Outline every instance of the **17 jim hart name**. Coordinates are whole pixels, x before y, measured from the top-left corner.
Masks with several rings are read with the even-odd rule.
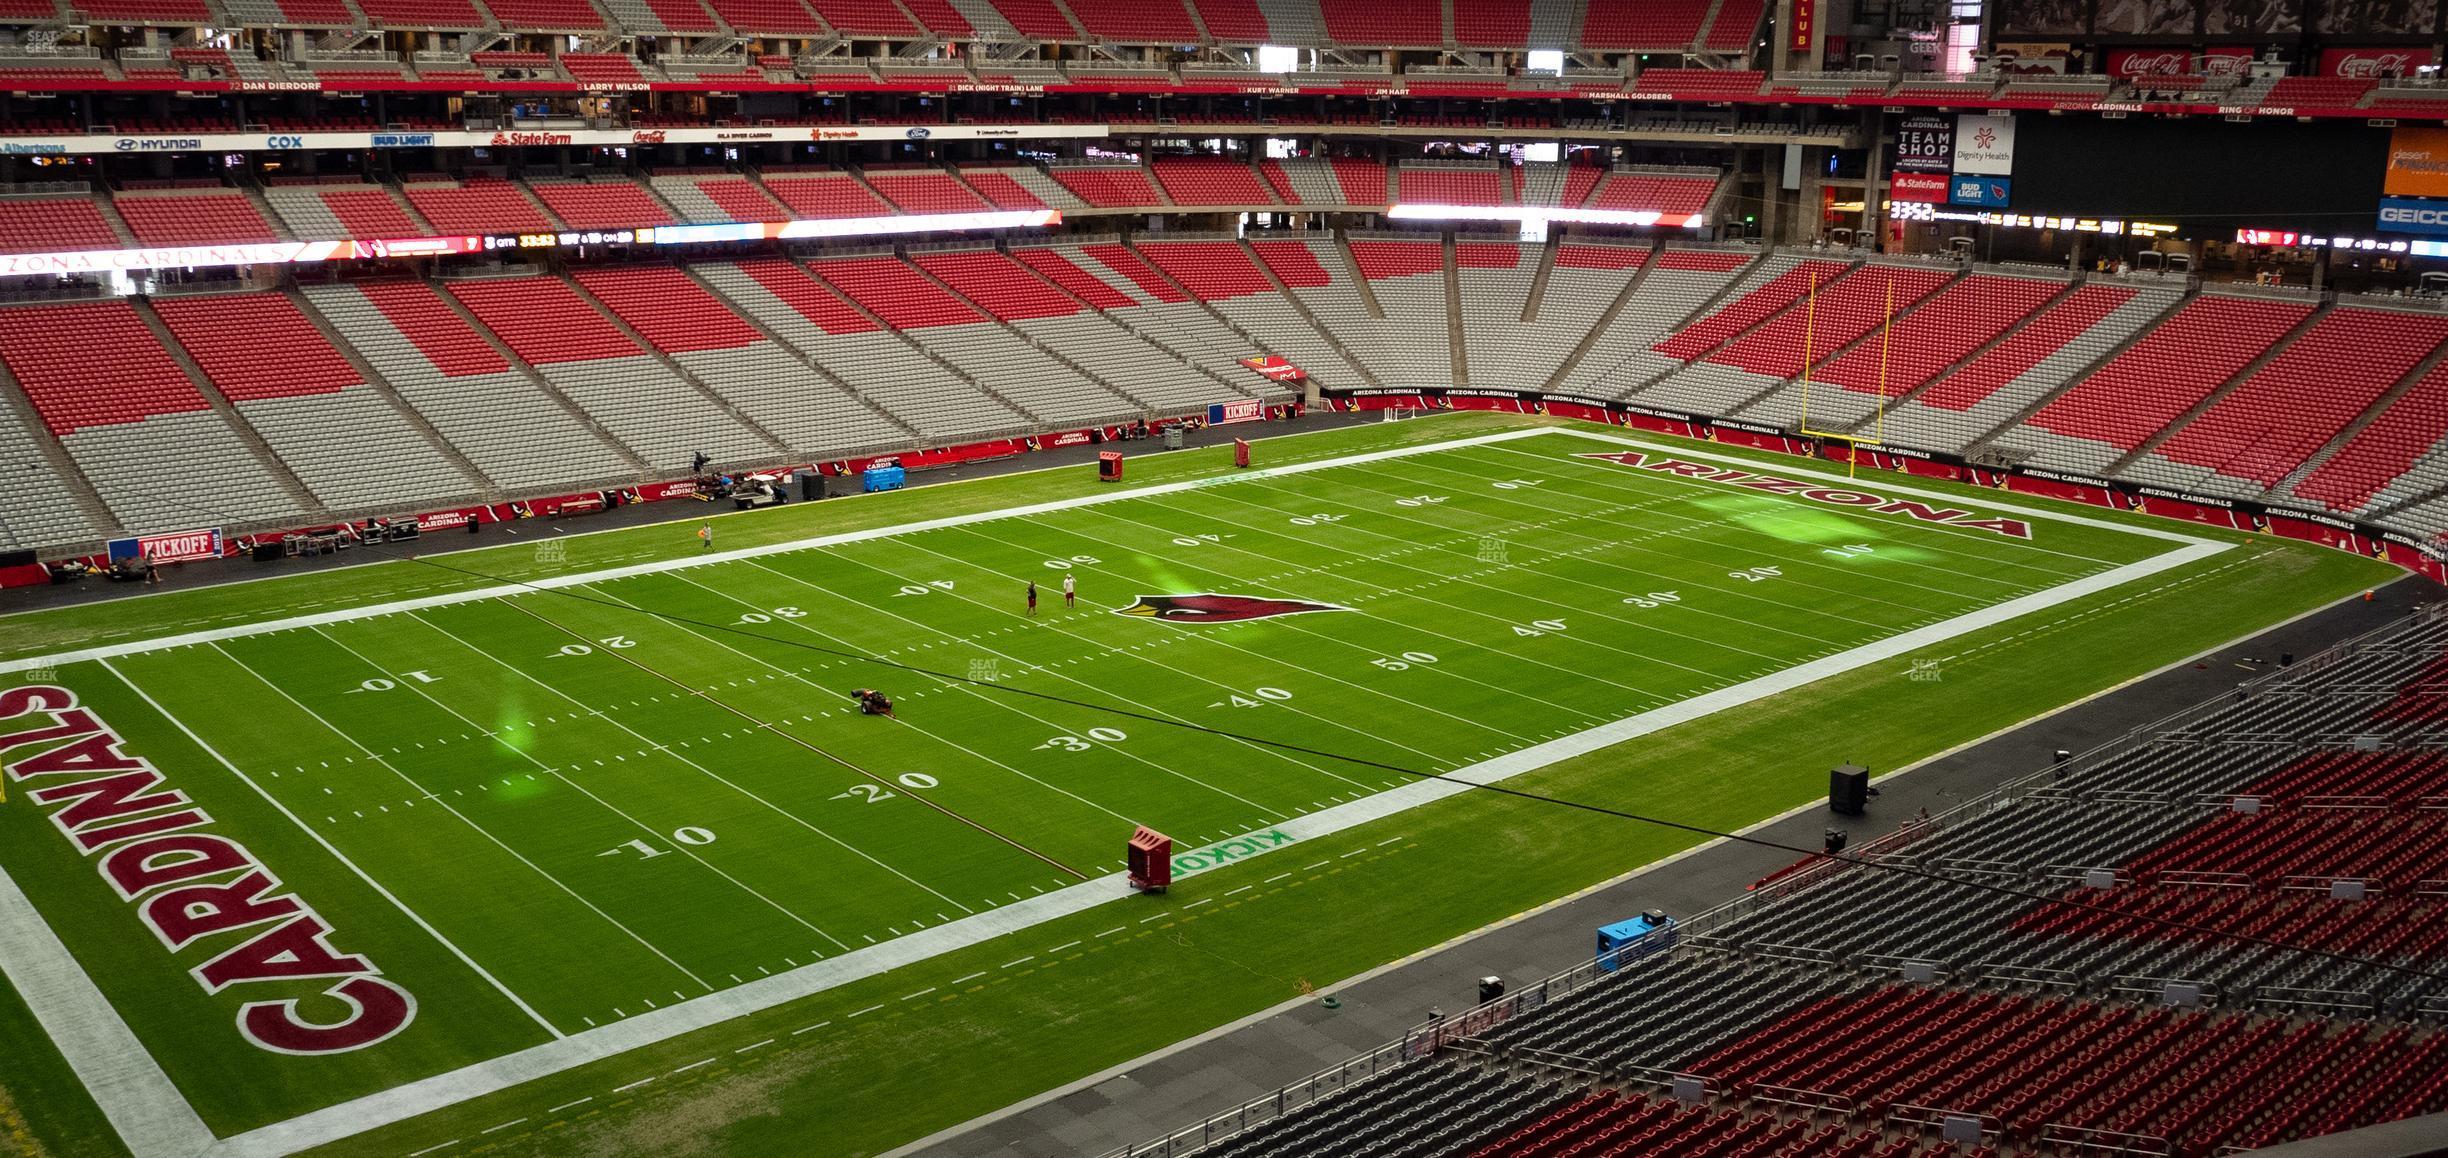
[[[172,955],[195,948],[204,938],[244,931],[244,935],[188,971],[209,995],[235,988],[246,998],[236,1017],[237,1030],[251,1043],[267,1051],[308,1056],[350,1051],[383,1042],[415,1018],[416,1000],[366,958],[333,948],[331,925],[235,840],[210,831],[215,821],[144,759],[122,751],[123,739],[64,687],[28,686],[0,692],[0,730],[0,757],[41,744],[40,750],[0,765],[11,785],[28,785],[24,796],[49,811],[48,818],[78,854],[93,858],[100,875]],[[297,996],[301,984],[322,986],[319,995]]]

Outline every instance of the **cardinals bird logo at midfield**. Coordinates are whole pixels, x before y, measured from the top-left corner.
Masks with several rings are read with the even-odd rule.
[[[1293,599],[1268,598],[1208,593],[1164,596],[1141,595],[1133,605],[1115,610],[1116,614],[1179,623],[1235,622],[1310,612],[1342,611],[1350,609],[1330,604]]]

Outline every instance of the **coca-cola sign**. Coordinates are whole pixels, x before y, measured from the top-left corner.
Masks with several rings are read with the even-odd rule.
[[[2320,76],[2362,79],[2384,79],[2416,76],[2418,68],[2435,63],[2431,50],[2422,48],[2388,47],[2384,48],[2332,48],[2323,50],[2320,65]]]
[[[2111,50],[2108,57],[2110,75],[2123,79],[2188,76],[2233,77],[2247,74],[2252,58],[2251,50],[2246,47],[2227,46],[2210,48],[2198,55],[2184,48]]]

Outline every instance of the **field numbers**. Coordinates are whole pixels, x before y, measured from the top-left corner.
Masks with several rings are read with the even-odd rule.
[[[1095,566],[1102,561],[1096,557],[1087,555],[1077,555],[1066,558],[1053,558],[1045,560],[1043,564],[1046,568],[1059,570],[1071,568],[1075,566]]]
[[[1289,521],[1293,526],[1311,526],[1329,524],[1344,521],[1345,516],[1340,514],[1326,513],[1290,517]]]
[[[1231,694],[1226,701],[1219,701],[1210,705],[1211,707],[1228,706],[1239,708],[1261,707],[1271,702],[1283,702],[1292,698],[1293,693],[1284,689],[1272,687],[1258,687],[1250,690],[1249,695]]]
[[[1509,479],[1511,480],[1498,481],[1492,484],[1495,489],[1506,490],[1513,490],[1539,486],[1543,484],[1544,479]]]
[[[1566,621],[1560,619],[1541,619],[1525,625],[1516,625],[1512,629],[1518,637],[1537,637],[1552,633],[1562,633],[1567,631]]]
[[[830,799],[851,799],[870,804],[893,798],[899,795],[882,786],[871,783],[855,783],[842,793],[836,794]],[[938,787],[940,782],[935,776],[921,772],[907,772],[896,777],[896,782],[904,788],[914,790],[926,790]]]
[[[596,650],[594,645],[578,643],[564,645],[555,651],[554,656],[572,657],[590,655]],[[616,650],[634,648],[637,642],[623,635],[614,635],[600,639],[598,643],[603,647]]]
[[[1856,558],[1874,553],[1874,549],[1868,545],[1855,544],[1823,549],[1823,554],[1842,559]]]
[[[744,624],[767,624],[777,619],[796,619],[806,617],[808,613],[795,606],[783,606],[771,609],[771,613],[755,611],[744,613],[738,621]]]
[[[1728,572],[1728,577],[1749,582],[1757,582],[1779,577],[1782,571],[1776,566],[1760,566],[1747,569]]]
[[[1201,534],[1193,536],[1176,536],[1170,541],[1176,545],[1186,547],[1196,547],[1209,544],[1220,543],[1222,536],[1218,534]]]
[[[902,585],[896,592],[896,596],[915,596],[926,595],[936,590],[949,591],[954,590],[955,582],[948,579],[917,584]]]
[[[347,689],[343,694],[352,694],[360,692],[386,692],[398,688],[400,679],[422,684],[432,684],[441,678],[421,669],[394,673],[400,678],[376,677],[363,680],[357,686]]]
[[[1679,593],[1672,591],[1661,591],[1624,597],[1622,602],[1643,609],[1649,609],[1680,601]]]
[[[628,851],[634,851],[640,859],[650,859],[668,854],[672,850],[657,847],[643,839],[633,839],[597,855],[602,856],[616,855]],[[716,834],[705,827],[685,826],[672,831],[670,839],[679,844],[697,846],[711,844],[717,839]]]
[[[1446,502],[1449,496],[1441,495],[1417,495],[1396,500],[1397,506],[1414,508],[1439,504]]]
[[[1382,657],[1371,660],[1372,665],[1391,672],[1404,671],[1417,664],[1435,664],[1439,658],[1430,653],[1412,651],[1403,653],[1398,657]]]
[[[1037,750],[1053,749],[1072,752],[1086,752],[1099,744],[1114,744],[1127,740],[1127,734],[1120,730],[1108,727],[1091,728],[1081,736],[1065,735],[1056,736],[1036,746]]]

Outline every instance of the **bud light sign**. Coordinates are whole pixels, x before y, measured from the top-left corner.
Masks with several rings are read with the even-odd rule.
[[[2378,227],[2383,232],[2406,234],[2448,235],[2448,201],[2426,200],[2398,197],[2383,197],[2379,208]]]
[[[1951,201],[1958,206],[1989,208],[2007,208],[2011,201],[2011,179],[2003,177],[1959,176],[1951,181]]]

